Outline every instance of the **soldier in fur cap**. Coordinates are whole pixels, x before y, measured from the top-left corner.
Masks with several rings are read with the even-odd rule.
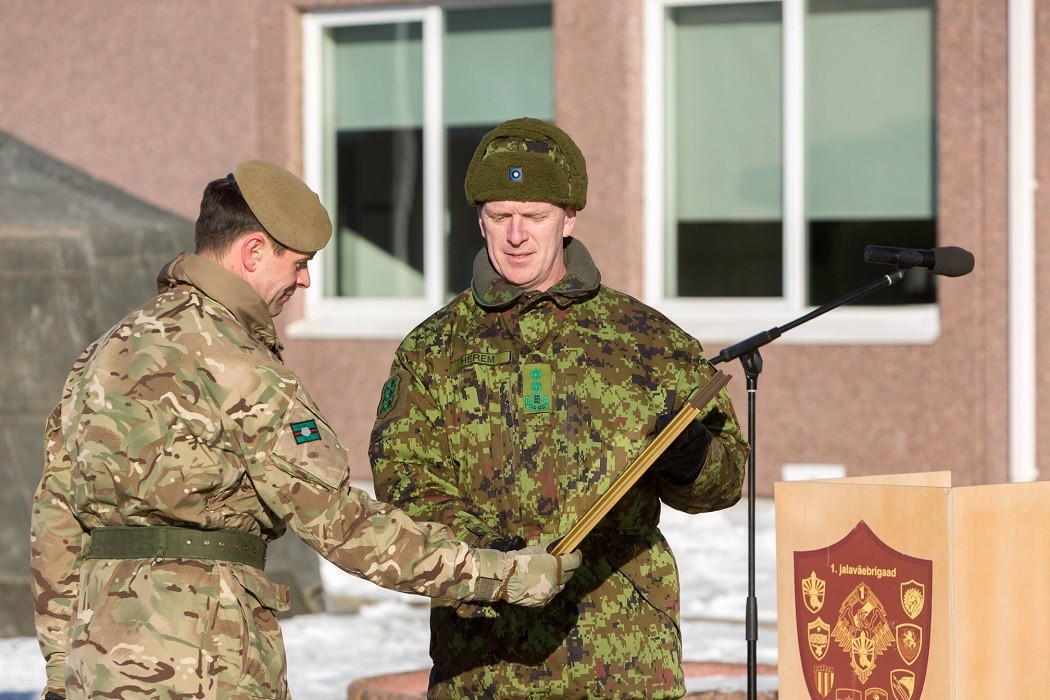
[[[521,117],[496,126],[478,145],[466,175],[465,198],[475,208],[484,246],[475,259],[472,286],[419,326],[399,346],[380,403],[369,449],[377,494],[419,518],[443,522],[474,545],[513,550],[565,534],[628,467],[660,427],[713,372],[699,343],[654,309],[603,284],[588,251],[575,236],[588,195],[585,157],[565,131],[546,121]],[[726,508],[740,498],[748,447],[725,391],[689,426],[581,544],[585,559],[562,595],[542,610],[518,610],[502,604],[434,604],[431,616],[431,698],[673,698],[684,694],[676,562],[658,527],[661,504],[690,513]]]

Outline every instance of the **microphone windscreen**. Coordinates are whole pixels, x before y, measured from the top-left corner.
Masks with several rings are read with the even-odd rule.
[[[933,249],[934,257],[934,264],[931,271],[935,274],[951,277],[963,276],[971,272],[974,267],[974,255],[967,250],[953,246],[948,247],[941,247]]]

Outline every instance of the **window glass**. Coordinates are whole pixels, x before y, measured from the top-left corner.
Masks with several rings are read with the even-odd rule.
[[[419,22],[334,28],[328,31],[325,54],[331,124],[329,154],[327,201],[334,202],[335,242],[325,260],[325,293],[332,295],[369,296],[421,296],[423,292],[422,195],[422,131],[423,115],[422,28]]]
[[[553,118],[551,12],[549,4],[505,6],[444,11],[439,47],[425,45],[424,22],[414,21],[330,27],[325,31],[323,52],[324,188],[336,225],[334,240],[324,257],[324,295],[366,298],[426,298],[429,274],[441,274],[446,297],[468,287],[474,255],[483,245],[473,209],[464,202],[463,181],[473,150],[486,132],[505,119],[526,115],[546,119]],[[443,134],[442,162],[425,162],[424,127],[439,123]],[[424,190],[438,184],[447,206],[443,221],[425,213]],[[425,95],[440,78],[438,111],[427,105]],[[425,71],[424,56],[442,56],[443,69]],[[425,256],[438,249],[445,263],[427,266]],[[439,173],[444,182],[426,182],[430,172]]]
[[[865,244],[928,248],[936,245],[936,165],[934,0],[808,0],[797,7],[776,2],[704,3],[668,7],[664,16],[664,135],[665,210],[663,294],[668,298],[770,298],[818,306],[871,282],[881,271],[862,260]],[[910,271],[903,282],[859,301],[871,305],[928,304],[935,301],[934,278],[921,270]],[[787,181],[797,189],[788,207]],[[799,20],[785,23],[786,7],[794,13]]]
[[[667,232],[665,293],[671,297],[780,296],[782,292],[782,139],[780,5],[770,3],[677,7],[669,12],[667,74],[668,116],[666,158],[668,173]]]
[[[936,243],[933,9],[931,0],[809,0],[805,22],[805,116],[806,206],[809,260],[809,304],[818,305],[838,298],[872,277],[872,267],[863,261],[863,248],[868,244],[931,249]],[[916,269],[900,284],[860,300],[862,304],[930,303],[935,300],[932,275]]]

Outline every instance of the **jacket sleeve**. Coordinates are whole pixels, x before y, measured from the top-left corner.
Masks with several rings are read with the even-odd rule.
[[[474,550],[455,539],[449,528],[433,523],[417,523],[395,507],[371,498],[367,493],[350,485],[347,453],[307,394],[299,387],[292,402],[280,414],[276,430],[257,453],[266,456],[249,466],[249,475],[260,498],[306,543],[341,569],[389,589],[441,599],[487,602],[497,598],[503,561],[498,552]],[[250,426],[246,434],[265,434],[265,430],[252,431]]]
[[[433,381],[432,374],[416,368],[402,351],[395,358],[390,377],[384,387],[370,441],[369,454],[377,497],[401,507],[415,519],[447,524],[459,539],[478,546],[512,533],[501,533],[488,524],[491,520],[479,504],[461,489],[457,475],[459,466],[449,446],[444,425],[446,419],[440,401],[427,384]]]
[[[750,448],[738,422],[728,391],[723,389],[712,404],[702,410],[698,418],[712,435],[704,463],[696,480],[690,484],[682,485],[673,484],[661,477],[657,477],[660,499],[674,509],[689,513],[709,512],[731,506],[740,500]],[[691,394],[709,380],[715,371],[703,358],[702,351],[698,350],[697,359],[688,371],[679,372],[678,395],[683,398],[676,403],[675,411],[679,410]]]
[[[66,649],[74,619],[80,581],[79,573],[87,537],[71,506],[71,461],[66,451],[61,429],[61,404],[51,414],[47,422],[44,444],[45,460],[44,473],[35,493],[30,530],[30,585],[33,596],[36,633],[46,664],[47,688],[64,694]]]

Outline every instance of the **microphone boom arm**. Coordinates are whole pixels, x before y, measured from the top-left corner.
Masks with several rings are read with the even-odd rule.
[[[867,285],[825,304],[786,324],[763,331],[724,349],[709,361],[713,365],[735,359],[753,351],[777,339],[785,332],[843,305],[850,303],[880,289],[891,286],[901,280],[906,273],[906,269],[898,269]]]

